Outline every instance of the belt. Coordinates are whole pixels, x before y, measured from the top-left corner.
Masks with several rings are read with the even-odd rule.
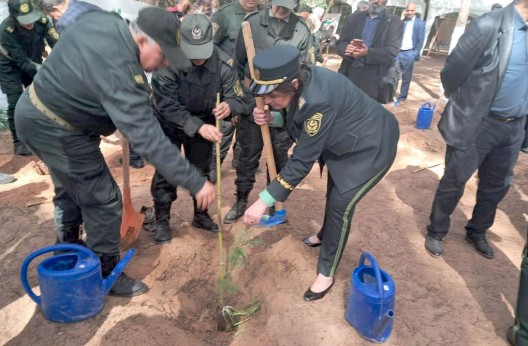
[[[520,117],[506,117],[498,115],[492,112],[491,111],[489,115],[493,118],[501,122],[508,123],[517,121],[523,118],[522,116]]]
[[[409,49],[405,50],[400,50],[400,52],[404,52],[413,51],[413,49]]]
[[[42,102],[37,95],[35,90],[33,82],[28,89],[28,93],[30,100],[34,107],[38,110],[48,118],[56,123],[61,126],[71,131],[77,131],[77,129],[72,125],[68,123],[68,122],[61,118],[42,103]]]

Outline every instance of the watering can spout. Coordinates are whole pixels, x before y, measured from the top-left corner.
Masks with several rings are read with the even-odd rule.
[[[387,313],[382,316],[378,321],[378,322],[375,327],[375,332],[374,334],[378,337],[379,337],[384,333],[386,329],[390,324],[394,317],[394,311],[392,310],[388,310]]]
[[[134,255],[136,250],[132,249],[131,248],[116,266],[112,272],[107,277],[107,278],[101,281],[102,289],[106,296],[110,290],[115,283],[118,278],[121,274],[126,266]]]

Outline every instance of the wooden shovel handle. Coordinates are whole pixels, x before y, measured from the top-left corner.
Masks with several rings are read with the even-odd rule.
[[[274,180],[277,176],[277,172],[274,157],[269,126],[266,124],[260,126],[263,142],[264,151],[266,156],[266,161],[270,178],[270,180]],[[242,24],[242,31],[245,45],[248,64],[252,79],[255,79],[253,60],[255,56],[255,51],[251,28],[249,22],[245,21]],[[264,110],[264,106],[265,106],[263,97],[255,97],[256,105],[259,110]],[[283,210],[282,202],[276,202],[276,210]]]

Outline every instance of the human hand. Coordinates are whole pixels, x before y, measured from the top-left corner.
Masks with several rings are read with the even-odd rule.
[[[219,143],[221,140],[223,135],[216,127],[212,125],[205,124],[200,127],[200,128],[198,132],[203,138],[211,142],[215,142]]]
[[[260,198],[255,202],[245,211],[243,219],[243,223],[248,226],[254,225],[254,224],[258,223],[263,215],[267,208],[267,207]]]
[[[346,47],[344,55],[347,56],[352,57],[352,55],[356,49],[352,43],[349,43]]]
[[[197,193],[195,197],[197,202],[197,207],[202,210],[206,210],[214,202],[215,198],[215,189],[214,185],[207,180],[206,179],[205,183],[198,193]]]
[[[264,110],[257,109],[259,108],[254,108],[253,113],[254,122],[258,125],[260,126],[268,124],[272,121],[272,118],[270,110],[268,105],[264,105]]]
[[[220,120],[224,119],[230,115],[231,113],[229,104],[225,102],[221,102],[217,107],[213,109],[213,113],[216,118]]]
[[[354,47],[354,49],[351,55],[352,57],[357,59],[362,57],[367,56],[368,52],[368,47],[363,43],[361,48],[358,48]]]
[[[237,125],[239,121],[239,117],[237,116],[233,116],[231,119],[231,121],[232,125],[236,126]]]

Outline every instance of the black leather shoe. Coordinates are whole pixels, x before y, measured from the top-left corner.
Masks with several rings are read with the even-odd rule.
[[[441,257],[443,253],[442,245],[442,241],[429,236],[426,236],[425,244],[425,248],[426,250],[431,256],[436,257]]]
[[[109,293],[110,295],[124,297],[131,297],[140,295],[148,291],[148,287],[142,281],[130,278],[125,273],[121,273],[121,275],[117,279],[115,283]]]
[[[336,280],[333,280],[330,286],[326,289],[324,291],[318,292],[317,293],[312,291],[310,287],[304,294],[304,300],[306,301],[310,301],[317,300],[322,298],[329,292],[333,285],[335,281]]]
[[[314,243],[310,241],[310,240],[311,235],[310,237],[305,238],[303,241],[304,244],[310,247],[317,247],[321,246],[321,241],[317,243]]]
[[[493,250],[485,238],[480,238],[476,239],[472,238],[468,235],[466,235],[466,239],[469,243],[473,244],[477,252],[483,256],[489,259],[493,259],[494,257],[494,252]]]

